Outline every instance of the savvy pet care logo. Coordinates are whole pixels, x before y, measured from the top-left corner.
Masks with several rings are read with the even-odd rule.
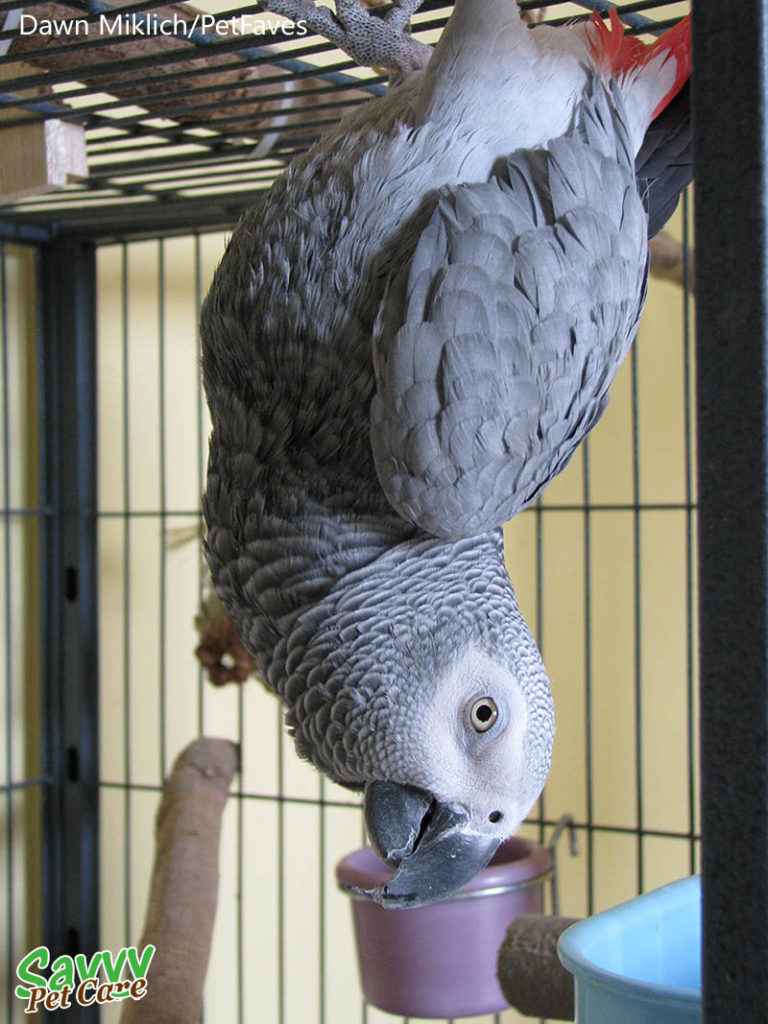
[[[51,955],[48,947],[40,946],[28,953],[18,964],[16,974],[21,984],[16,987],[15,996],[26,1001],[24,1013],[36,1013],[40,1009],[54,1010],[71,1008],[73,1001],[81,1006],[110,1003],[123,998],[139,1000],[147,993],[147,973],[155,951],[155,946],[147,945],[140,956],[135,946],[122,949],[115,955],[107,950],[96,952],[89,961],[85,955],[60,955],[51,964]],[[131,976],[120,980],[127,963]],[[49,978],[37,972],[50,966]],[[98,976],[101,969],[104,978]]]

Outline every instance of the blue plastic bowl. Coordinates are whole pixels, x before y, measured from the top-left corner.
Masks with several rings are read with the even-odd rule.
[[[571,926],[560,937],[558,951],[561,961],[575,977],[576,1024],[701,1024],[701,902],[700,879],[695,876],[675,882]]]

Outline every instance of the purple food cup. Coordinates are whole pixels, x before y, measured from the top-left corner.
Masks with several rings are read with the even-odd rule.
[[[362,987],[366,999],[376,1007],[397,1015],[427,1018],[472,1016],[500,1012],[508,1007],[496,977],[497,955],[510,923],[518,914],[543,912],[543,884],[551,877],[553,865],[550,850],[516,836],[503,843],[488,866],[449,899],[421,908],[390,911],[371,901],[352,894],[352,909]],[[340,887],[348,892],[351,886],[369,888],[385,883],[394,875],[368,846],[346,855],[336,867]]]

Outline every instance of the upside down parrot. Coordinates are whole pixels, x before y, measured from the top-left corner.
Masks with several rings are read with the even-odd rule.
[[[685,84],[691,61],[687,19],[649,46],[625,35],[617,17],[560,27],[525,25],[514,0],[459,0],[433,52],[407,35],[407,17],[419,4],[395,7],[387,23],[345,1],[336,5],[341,44],[360,59],[394,67],[401,80],[385,95],[356,110],[294,162],[240,220],[201,312],[204,381],[213,424],[205,499],[206,553],[214,585],[265,682],[282,698],[298,752],[339,784],[363,791],[370,841],[397,872],[391,882],[367,894],[389,908],[418,906],[444,898],[470,879],[519,825],[541,793],[550,765],[554,723],[549,680],[503,564],[501,525],[531,503],[565,464],[606,407],[611,382],[634,336],[646,294],[648,233],[658,230],[687,179],[677,142],[678,122],[665,108]]]

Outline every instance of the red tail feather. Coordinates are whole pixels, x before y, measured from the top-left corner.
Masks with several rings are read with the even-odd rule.
[[[627,36],[616,9],[610,8],[610,29],[596,12],[591,16],[589,37],[590,54],[595,64],[607,73],[618,78],[624,77],[643,66],[662,52],[675,59],[676,71],[674,84],[654,110],[654,118],[662,111],[680,90],[690,75],[691,63],[691,15],[687,16],[648,46],[634,36]]]

